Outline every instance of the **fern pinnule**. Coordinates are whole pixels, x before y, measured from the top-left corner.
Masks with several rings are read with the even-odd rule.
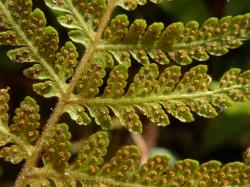
[[[140,153],[136,146],[126,146],[117,151],[116,155],[108,162],[103,165],[98,175],[103,176],[114,179],[115,180],[123,181],[127,181],[129,179],[127,178],[130,173],[134,171],[139,162],[140,158]]]
[[[10,126],[11,133],[12,133],[28,142],[29,143],[33,142],[38,138],[39,134],[38,128],[40,127],[40,122],[39,107],[34,99],[30,97],[26,97],[21,103],[19,108],[16,109],[16,116],[14,116],[13,121],[15,123]]]
[[[72,104],[65,106],[64,110],[67,114],[68,113],[72,120],[74,120],[77,124],[82,125],[87,125],[91,123],[91,119],[90,118],[86,112],[85,108],[81,105],[77,104],[73,104],[72,102]]]
[[[42,157],[45,163],[45,165],[51,165],[54,169],[58,171],[63,171],[67,166],[68,168],[68,162],[71,155],[70,151],[71,147],[72,146],[70,141],[69,140],[71,139],[71,135],[68,130],[68,126],[67,125],[63,123],[64,124],[59,124],[55,127],[52,128],[50,134],[46,137],[45,142],[43,147],[44,153],[43,151]]]
[[[0,157],[3,157],[6,161],[10,161],[14,164],[18,163],[27,158],[31,154],[34,149],[32,143],[37,139],[39,135],[38,128],[40,127],[40,123],[39,107],[34,99],[30,97],[27,97],[21,102],[20,107],[16,109],[16,114],[13,118],[13,124],[9,126],[8,115],[8,108],[9,108],[8,104],[9,98],[8,89],[0,89],[0,148]]]
[[[83,144],[78,154],[77,159],[74,163],[73,168],[74,171],[77,171],[87,173],[90,175],[96,174],[96,173],[99,169],[100,165],[102,165],[104,161],[103,156],[107,155],[107,149],[109,145],[109,141],[108,134],[105,132],[97,132],[89,137]]]
[[[148,159],[133,175],[132,180],[133,181],[137,183],[143,184],[145,185],[149,184],[150,185],[154,184],[155,185],[161,181],[165,181],[164,180],[162,177],[167,170],[170,169],[169,163],[171,158],[165,155],[157,155],[153,157]]]
[[[98,88],[103,84],[103,78],[105,77],[106,73],[105,68],[106,70],[106,61],[104,58],[103,60],[97,57],[92,57],[92,59],[88,62],[86,64],[86,68],[82,73],[81,79],[78,81],[77,88],[77,94],[85,98],[88,98],[96,96],[98,94],[99,90]]]
[[[52,67],[60,79],[61,81],[65,82],[72,76],[74,69],[77,64],[78,52],[77,54],[76,47],[70,42],[66,42],[64,46],[56,53],[56,57]],[[32,67],[24,70],[24,75],[25,75],[30,78],[34,79],[43,80],[51,79],[50,75],[44,69],[40,64],[36,64]]]

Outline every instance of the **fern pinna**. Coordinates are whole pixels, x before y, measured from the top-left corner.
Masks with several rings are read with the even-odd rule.
[[[140,167],[140,152],[138,147],[131,145],[119,149],[114,157],[107,162],[104,157],[107,153],[109,142],[109,135],[106,131],[114,128],[113,120],[114,116],[119,119],[121,124],[132,133],[141,133],[143,126],[138,113],[145,115],[150,121],[159,126],[165,126],[170,124],[169,115],[173,116],[182,122],[190,122],[194,120],[193,113],[208,118],[215,118],[219,112],[236,103],[249,100],[250,92],[250,71],[233,68],[224,73],[216,86],[212,86],[212,77],[207,74],[208,65],[197,65],[183,73],[181,66],[189,65],[194,61],[208,61],[209,55],[218,56],[224,55],[231,49],[237,48],[250,38],[250,14],[241,15],[233,17],[229,16],[220,19],[210,18],[200,25],[195,21],[191,21],[186,24],[179,22],[171,24],[165,27],[163,23],[158,22],[148,25],[144,19],[137,19],[130,23],[127,15],[121,14],[113,16],[113,10],[119,7],[131,12],[139,5],[146,5],[147,0],[45,0],[46,5],[59,14],[57,19],[61,26],[69,29],[68,35],[71,40],[59,46],[59,36],[56,29],[47,25],[44,13],[39,8],[32,8],[32,0],[0,0],[0,45],[14,46],[6,53],[11,60],[21,63],[33,63],[34,65],[24,70],[24,75],[34,80],[33,88],[36,93],[47,98],[57,97],[59,101],[53,113],[44,127],[43,131],[39,133],[40,125],[39,107],[33,98],[27,97],[22,101],[11,122],[8,114],[9,88],[0,89],[0,156],[14,164],[25,160],[25,164],[14,186],[159,186],[249,186],[250,180],[249,155],[247,151],[244,162],[234,162],[222,165],[220,162],[213,160],[200,165],[197,161],[189,159],[181,160],[171,166],[170,157],[158,155],[150,159]],[[81,125],[88,125],[93,120],[105,130],[96,133],[85,140],[76,157],[71,159],[72,145],[70,141],[71,135],[67,124],[60,121],[60,116],[64,113],[68,113],[72,120]],[[131,82],[130,70],[135,60],[140,64],[140,68]],[[84,46],[85,51],[81,58],[74,42]],[[42,160],[42,166],[36,166],[37,160]],[[156,0],[151,0],[152,4],[161,2]]]

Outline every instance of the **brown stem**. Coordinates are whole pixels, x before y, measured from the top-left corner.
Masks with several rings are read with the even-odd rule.
[[[147,145],[146,142],[141,134],[135,134],[131,133],[131,136],[136,145],[140,148],[141,154],[141,162],[140,164],[142,165],[148,160],[149,156],[149,150]]]

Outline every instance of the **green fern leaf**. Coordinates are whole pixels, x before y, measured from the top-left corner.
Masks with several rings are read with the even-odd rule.
[[[57,126],[52,129],[51,130],[50,134],[46,137],[46,141],[44,145],[44,152],[42,156],[45,163],[45,164],[49,163],[55,170],[60,171],[65,169],[68,165],[68,161],[71,155],[69,151],[70,151],[71,145],[70,141],[71,135],[68,131],[68,126],[65,124],[58,124]]]
[[[32,10],[32,0],[0,0],[0,45],[13,46],[7,53],[11,60],[21,63],[35,63],[23,72],[26,76],[37,81],[33,86],[34,91],[45,97],[59,97],[59,102],[38,141],[40,122],[39,107],[34,99],[30,97],[26,97],[17,109],[10,126],[8,111],[9,89],[0,89],[0,157],[15,164],[23,160],[27,161],[15,186],[64,186],[68,187],[85,186],[215,186],[250,186],[250,180],[249,151],[247,150],[244,163],[240,162],[234,162],[223,165],[217,161],[210,161],[200,165],[198,161],[190,159],[181,160],[170,166],[170,156],[155,156],[140,166],[140,152],[138,147],[132,145],[121,147],[109,161],[106,157],[109,143],[109,137],[107,132],[98,132],[87,139],[76,156],[71,159],[71,135],[68,125],[64,123],[57,124],[63,112],[68,113],[73,120],[80,124],[86,125],[91,123],[91,117],[95,118],[96,123],[104,129],[110,129],[114,127],[112,120],[113,115],[117,117],[125,128],[134,133],[142,133],[142,123],[139,116],[139,112],[144,115],[152,122],[159,126],[167,126],[170,122],[168,113],[183,122],[190,122],[194,120],[193,113],[208,118],[213,118],[217,116],[219,111],[224,110],[236,102],[243,102],[250,99],[250,70],[241,73],[240,69],[232,68],[223,75],[217,87],[210,88],[211,78],[207,73],[207,66],[201,65],[192,68],[182,75],[181,66],[169,66],[160,73],[155,62],[162,65],[168,64],[171,60],[180,65],[189,65],[194,59],[200,61],[208,61],[209,55],[220,56],[226,54],[229,50],[240,47],[250,36],[250,14],[233,17],[228,16],[221,19],[210,18],[201,25],[194,21],[184,24],[179,22],[171,24],[164,29],[164,23],[154,23],[148,26],[144,19],[137,19],[130,24],[127,15],[119,15],[109,21],[115,6],[119,6],[126,10],[134,10],[139,5],[146,5],[148,0],[46,0],[46,4],[52,9],[60,12],[59,23],[70,30],[69,36],[73,42],[83,44],[86,48],[86,52],[81,59],[77,69],[78,51],[72,42],[66,42],[59,50],[59,39],[57,31],[52,27],[48,26],[44,13],[39,9]],[[129,70],[133,58],[142,65],[131,84]],[[41,156],[42,162],[37,168],[35,164]],[[154,3],[159,3],[163,0],[149,0]]]
[[[111,53],[118,62],[130,65],[130,61],[129,56],[132,55],[140,64],[148,64],[151,58],[161,64],[165,64],[169,63],[169,58],[181,65],[186,65],[192,63],[192,59],[200,61],[205,61],[209,59],[209,54],[217,56],[221,56],[228,52],[228,49],[233,49],[242,45],[244,41],[249,39],[249,24],[250,14],[233,17],[225,17],[220,20],[216,18],[210,18],[201,25],[194,21],[189,22],[185,25],[179,22],[171,24],[163,31],[164,27],[163,23],[154,23],[147,27],[146,21],[142,19],[136,19],[129,27],[129,22],[126,15],[119,15],[114,18],[104,32],[103,38],[98,46],[98,50]],[[99,21],[107,4],[105,0],[97,0],[89,2],[81,1],[72,2],[72,0],[62,1],[57,1],[47,0],[46,3],[52,9],[64,12],[65,15],[58,18],[59,22],[64,26],[73,30],[68,33],[74,42],[83,44],[85,47],[94,39]],[[148,1],[126,0],[120,0],[115,3],[127,9],[134,9],[139,4],[143,5]],[[100,10],[95,12],[90,13],[93,9]]]
[[[180,64],[183,65],[191,63],[191,58],[198,59],[197,53],[192,54],[192,50],[201,52],[203,50],[202,54],[210,53],[216,55],[212,50],[211,45],[215,42],[220,43],[219,47],[225,49],[238,47],[243,41],[248,39],[248,35],[249,14],[242,16],[224,18],[219,21],[212,18],[208,20],[199,28],[198,22],[190,22],[185,26],[181,23],[176,23],[169,26],[163,32],[164,26],[162,23],[154,23],[147,27],[146,21],[141,19],[135,20],[129,27],[129,22],[127,16],[123,15],[119,15],[111,21],[110,26],[107,27],[100,42],[95,52],[86,66],[79,81],[77,81],[76,96],[72,96],[73,100],[79,95],[83,98],[93,98],[99,94],[99,88],[103,83],[103,79],[106,74],[107,68],[113,68],[114,63],[114,59],[120,64],[125,64],[128,68],[131,63],[130,54],[143,65],[149,65],[152,58],[160,64],[167,64],[169,61],[168,55]],[[38,8],[31,12],[31,1],[25,0],[26,4],[24,7],[18,5],[18,1],[13,4],[9,5],[9,0],[6,0],[6,4],[1,3],[1,11],[3,15],[3,25],[6,31],[1,32],[3,36],[2,39],[5,42],[15,40],[14,44],[21,47],[10,51],[8,54],[12,60],[22,62],[39,62],[32,67],[25,70],[24,74],[29,77],[41,81],[33,85],[34,90],[39,94],[45,97],[61,97],[68,87],[68,81],[71,77],[77,64],[78,54],[75,47],[72,43],[68,42],[58,51],[58,33],[51,27],[46,27],[46,20],[42,12]],[[67,113],[79,124],[90,124],[90,119],[86,112],[86,108],[99,125],[106,129],[112,128],[111,118],[109,112],[109,107],[120,118],[124,126],[134,132],[141,132],[141,123],[138,116],[134,113],[134,107],[138,108],[153,122],[159,125],[165,125],[169,124],[169,120],[161,105],[170,113],[182,121],[189,122],[193,120],[191,109],[202,116],[208,117],[212,117],[216,116],[216,112],[206,99],[196,99],[191,102],[185,101],[168,100],[164,103],[149,103],[125,107],[122,105],[117,106],[109,105],[97,106],[90,102],[84,106],[78,103],[65,107],[63,111]],[[72,21],[67,25],[74,33],[78,32],[84,34],[80,37],[92,42],[97,27],[93,25],[100,20],[107,5],[106,1],[101,0],[81,2],[82,1],[53,1],[47,0],[47,5],[56,10],[63,11],[66,15],[60,18]],[[151,92],[152,87],[144,87],[144,90],[138,88],[135,92],[141,96]],[[197,108],[201,102],[210,111],[210,114],[206,113],[205,109]],[[107,88],[103,97],[110,98],[114,96],[107,94],[108,90]],[[101,10],[95,12],[89,16],[93,9]],[[131,87],[126,95],[128,97],[133,87]],[[26,10],[25,16],[19,11]],[[85,33],[90,33],[92,36],[87,37]],[[137,4],[144,4],[143,1],[138,1]],[[19,22],[16,17],[17,13],[19,18]],[[26,39],[31,37],[31,42]],[[182,52],[188,55],[182,56]],[[147,82],[140,85],[143,87]],[[123,92],[123,88],[118,90]],[[195,40],[189,41],[190,38]],[[38,46],[34,45],[39,42]],[[131,97],[135,97],[132,93]]]
[[[118,150],[116,154],[108,163],[104,164],[98,175],[114,179],[115,180],[123,181],[127,181],[127,177],[129,174],[129,173],[134,171],[136,166],[138,165],[140,157],[140,153],[137,147],[133,146],[126,146],[119,150]]]
[[[0,12],[4,19],[1,21],[4,31],[0,33],[0,43],[3,45],[13,45],[19,47],[8,52],[10,59],[21,63],[28,62],[38,63],[33,66],[23,71],[27,77],[40,81],[32,86],[35,92],[45,97],[56,97],[61,98],[68,86],[69,79],[71,78],[77,64],[78,52],[77,54],[76,47],[70,42],[66,42],[64,46],[58,50],[58,46],[59,40],[57,31],[51,26],[46,27],[46,20],[42,11],[36,8],[32,13],[32,1],[28,0],[16,0],[13,4],[11,0],[7,0],[0,3]],[[79,11],[84,5],[79,1],[67,1],[49,2],[48,0],[47,4],[52,4],[56,9],[61,6],[62,10],[67,9],[66,5],[68,5],[76,15],[74,14],[77,18],[85,17],[86,19],[90,19],[88,15],[93,15],[93,22],[87,24],[87,31],[92,28],[94,23],[98,25],[97,20],[103,15],[97,11],[95,17],[92,13],[93,9],[104,10],[106,6],[106,1],[95,1],[87,2],[87,7],[90,7],[81,15]],[[64,111],[70,115],[78,124],[89,124],[90,120],[85,112],[83,107],[79,105],[74,105],[65,107]],[[98,63],[100,64],[106,62],[107,67],[113,67],[113,60],[110,54],[106,53],[102,53],[103,59]],[[90,89],[91,94],[93,90]]]
[[[38,114],[39,110],[39,107],[34,99],[30,97],[27,97],[21,102],[20,107],[16,109],[16,114],[13,119],[14,124],[8,126],[8,102],[9,100],[8,89],[0,89],[0,157],[3,157],[6,161],[10,161],[14,164],[18,163],[27,158],[32,153],[33,149],[32,143],[37,139],[39,134],[38,129],[40,126],[39,119],[40,121],[40,115]]]
[[[84,142],[83,148],[79,152],[76,161],[59,171],[55,170],[46,170],[47,166],[50,162],[55,163],[51,160],[46,164],[44,168],[37,168],[30,176],[30,181],[26,181],[28,185],[37,176],[42,176],[43,182],[52,180],[55,184],[73,187],[80,186],[126,186],[138,186],[142,187],[151,186],[159,187],[176,186],[245,186],[249,185],[250,169],[247,164],[240,162],[233,162],[223,165],[218,161],[213,160],[202,164],[195,160],[188,159],[177,161],[172,167],[170,164],[170,157],[158,155],[149,159],[141,166],[139,166],[140,153],[137,147],[132,145],[121,148],[117,152],[109,161],[104,162],[103,158],[107,152],[107,148],[109,140],[106,132],[97,132]],[[63,162],[64,162],[56,150],[53,154],[50,150],[50,157],[56,158]],[[36,184],[40,184],[38,180]],[[68,134],[66,129],[65,133]]]
[[[235,102],[242,102],[249,100],[250,90],[250,71],[241,72],[241,70],[233,68],[224,74],[220,81],[220,86],[212,91],[209,86],[212,79],[207,73],[207,66],[203,65],[199,65],[191,69],[181,77],[181,68],[178,66],[172,66],[166,69],[159,75],[158,69],[156,64],[149,64],[142,67],[136,75],[133,82],[129,86],[125,94],[126,81],[128,77],[128,67],[122,63],[113,68],[108,79],[106,88],[101,96],[95,97],[98,93],[98,88],[101,84],[101,75],[99,80],[96,79],[96,84],[90,83],[90,79],[88,75],[93,76],[90,72],[99,72],[100,76],[102,73],[96,70],[97,65],[93,65],[93,69],[88,67],[89,73],[83,73],[86,78],[85,84],[79,83],[79,87],[87,86],[87,91],[84,90],[86,95],[81,95],[85,97],[74,98],[76,104],[80,104],[88,109],[99,125],[106,129],[113,127],[109,110],[112,110],[124,126],[132,132],[139,133],[142,131],[142,125],[138,116],[135,111],[138,109],[154,123],[161,126],[167,125],[170,123],[166,112],[172,115],[183,122],[190,122],[194,120],[192,112],[196,113],[201,116],[208,118],[213,118],[217,116],[219,111],[224,110]],[[93,89],[92,93],[88,92]]]
[[[114,54],[116,53],[120,54],[121,52],[131,54],[140,64],[149,64],[149,57],[161,64],[166,64],[169,62],[169,58],[181,65],[186,65],[192,63],[192,59],[200,61],[204,61],[208,60],[210,54],[215,56],[219,56],[223,55],[229,51],[229,49],[235,49],[242,45],[244,41],[249,39],[249,24],[250,14],[245,14],[245,15],[233,17],[225,17],[220,20],[216,18],[210,18],[200,26],[197,22],[193,21],[190,22],[185,25],[180,22],[171,24],[163,31],[164,27],[163,23],[154,23],[147,27],[146,21],[142,19],[136,19],[129,27],[129,22],[126,15],[118,15],[112,20],[109,27],[107,27],[104,33],[104,38],[103,43],[99,45],[99,49],[105,51],[109,51]]]
[[[99,93],[99,89],[98,89],[103,83],[103,82],[102,78],[105,77],[106,73],[105,69],[106,67],[106,63],[104,59],[103,60],[97,57],[93,57],[90,62],[89,61],[86,65],[86,69],[82,72],[82,76],[78,83],[77,89],[77,93],[83,97],[85,98],[89,98],[95,96]]]
[[[58,19],[59,23],[63,26],[72,30],[69,33],[70,38],[75,42],[80,43],[86,46],[92,41],[93,41],[95,36],[95,31],[97,30],[99,23],[100,25],[100,20],[103,15],[105,9],[107,5],[107,1],[105,0],[94,0],[90,1],[86,0],[45,0],[47,6],[54,10],[56,10],[61,12],[65,15],[58,17]]]
[[[16,164],[20,162],[24,159],[27,158],[27,154],[26,153],[21,146],[17,145],[10,145],[12,146],[4,147],[0,150],[0,157],[4,158],[4,160],[10,162],[14,164]]]
[[[155,156],[155,157],[148,159],[146,163],[142,165],[140,169],[133,174],[133,176],[132,181],[136,183],[145,184],[151,184],[157,185],[158,182],[163,180],[162,177],[166,171],[170,169],[170,167],[168,166],[170,158],[167,156]]]
[[[21,101],[21,107],[17,109],[16,110],[16,115],[13,119],[14,123],[10,127],[12,133],[21,138],[27,141],[28,143],[33,142],[38,138],[39,134],[38,129],[40,125],[39,121],[40,119],[40,115],[38,114],[39,110],[39,107],[34,99],[30,97],[26,97],[22,103]]]
[[[77,62],[78,54],[75,47],[71,42],[67,42],[59,51],[58,46],[59,40],[57,31],[53,27],[47,26],[46,28],[46,20],[43,12],[39,9],[32,10],[32,0],[5,0],[0,2],[1,25],[2,29],[0,32],[0,45],[12,45],[18,47],[9,51],[8,55],[11,60],[23,63],[28,62],[37,63],[32,67],[25,70],[24,73],[26,76],[40,81],[39,83],[34,84],[34,89],[37,93],[46,97],[52,97],[54,96],[61,97],[67,87],[67,81],[72,75]]]
[[[65,112],[69,114],[72,120],[74,120],[77,124],[82,125],[86,125],[90,124],[91,120],[85,111],[84,107],[80,106],[82,105],[74,104],[69,104],[71,105],[67,105],[64,110],[65,110]]]
[[[81,150],[79,151],[77,159],[74,166],[73,165],[74,170],[78,170],[81,172],[87,173],[91,175],[95,174],[99,170],[99,166],[103,164],[104,160],[103,158],[107,153],[107,148],[109,145],[109,139],[107,135],[107,133],[101,132],[97,132],[97,133],[89,137],[87,141],[85,141],[83,145]]]
[[[121,7],[125,9],[125,10],[129,10],[130,11],[136,9],[138,5],[139,5],[143,6],[147,4],[147,0],[117,0],[116,4]],[[149,0],[149,1],[154,3],[159,4],[164,1],[162,0]]]
[[[85,46],[87,46],[94,40],[97,28],[100,24],[100,20],[104,13],[104,11],[107,7],[107,0],[94,0],[90,1],[84,0],[45,0],[46,5],[52,9],[57,11],[62,12],[63,15],[58,17],[58,20],[61,25],[71,30],[69,33],[69,35],[72,41],[83,44]],[[116,6],[120,6],[127,10],[134,10],[137,6],[137,4],[141,5],[145,5],[147,2],[147,0],[116,0]],[[151,2],[156,3],[160,3],[160,0],[150,0]]]

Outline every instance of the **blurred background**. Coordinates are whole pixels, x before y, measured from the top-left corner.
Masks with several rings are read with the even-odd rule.
[[[219,118],[211,119],[207,119],[195,116],[196,121],[188,124],[180,122],[169,115],[171,123],[169,127],[159,128],[151,124],[144,116],[140,116],[144,125],[143,136],[150,151],[150,154],[171,154],[175,160],[187,158],[192,158],[202,162],[215,159],[225,163],[232,161],[242,161],[242,154],[250,144],[250,103],[244,103],[235,106],[220,114]],[[180,21],[186,23],[191,20],[195,20],[201,23],[210,17],[214,16],[220,18],[227,15],[233,16],[250,12],[250,0],[179,0],[165,1],[161,6],[157,6],[151,3],[128,14],[131,21],[137,18],[145,18],[149,24],[153,22],[163,22],[166,26],[174,22]],[[57,99],[44,99],[33,92],[31,80],[22,75],[22,71],[31,65],[27,64],[20,64],[10,61],[5,53],[11,48],[0,46],[0,87],[3,88],[9,86],[11,98],[10,105],[10,115],[13,117],[15,109],[23,99],[27,95],[34,97],[40,106],[42,119],[41,124],[45,124],[56,103]],[[209,73],[216,81],[227,70],[234,66],[243,70],[250,69],[250,40],[238,49],[231,50],[229,54],[221,57],[210,57],[210,60],[204,63],[209,65]],[[86,127],[76,125],[65,114],[61,119],[69,124],[72,135],[73,145],[73,153],[79,149],[79,145],[90,135],[99,130],[99,126],[92,124]],[[111,142],[107,159],[109,159],[120,146],[126,144],[134,144],[133,139],[128,131],[123,129],[118,129],[110,132]],[[16,165],[9,164],[0,159],[0,186],[11,186],[13,183],[23,163]],[[56,27],[61,38],[61,44],[68,40],[67,31],[58,24],[54,15],[44,4],[42,0],[38,1],[34,0],[34,7],[38,7],[45,12],[49,25]],[[119,9],[113,14],[123,13],[127,13]],[[84,49],[78,45],[79,53],[83,53]],[[194,62],[188,68],[200,63]],[[138,71],[136,64],[133,71]]]

